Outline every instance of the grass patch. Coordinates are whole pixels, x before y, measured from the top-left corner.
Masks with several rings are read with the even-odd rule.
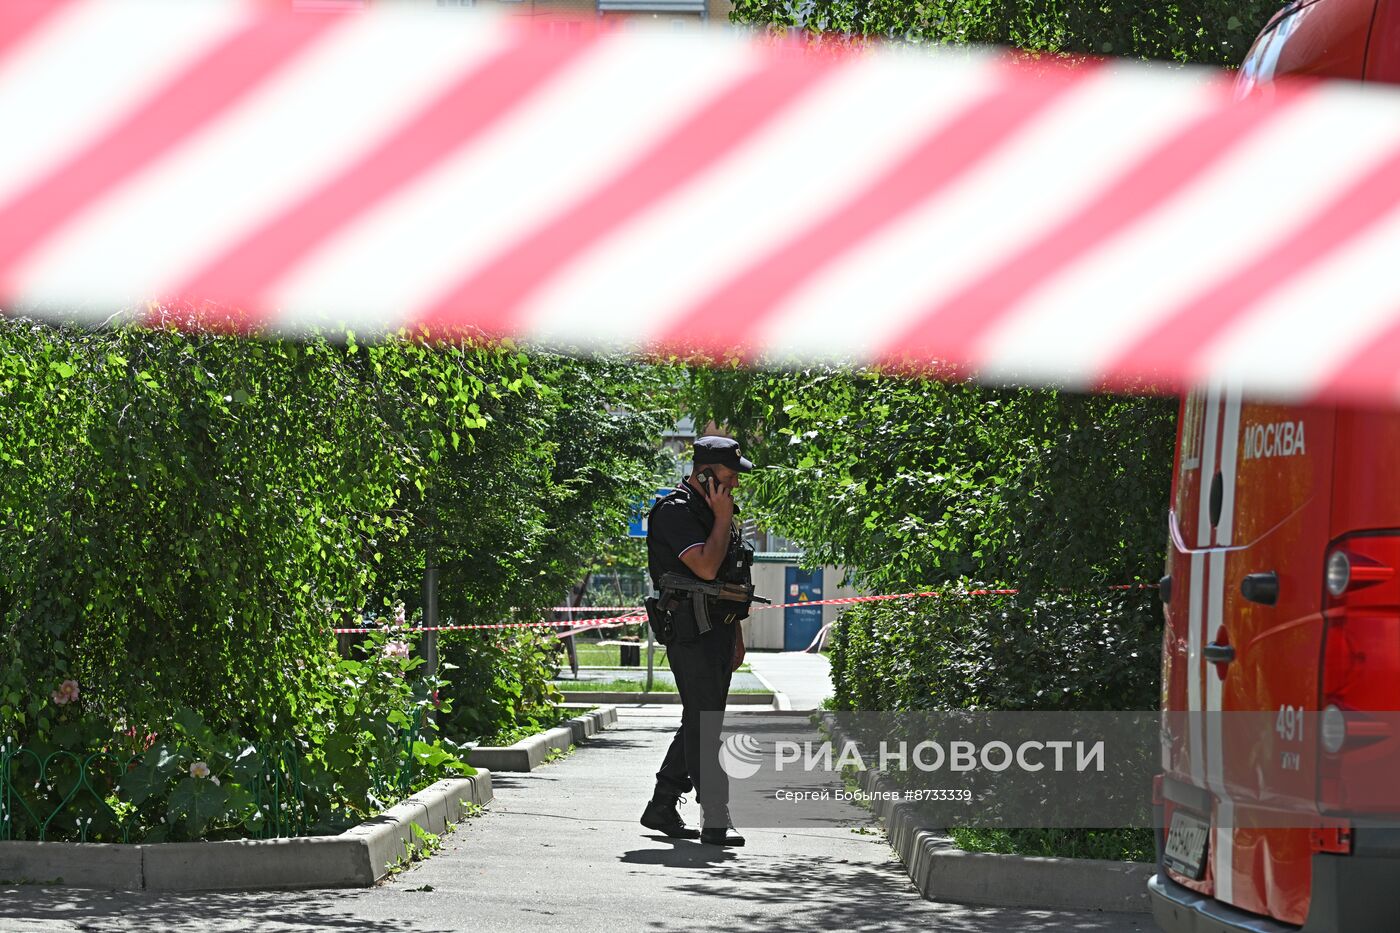
[[[1154,831],[1142,828],[1120,829],[1088,829],[1032,828],[1015,829],[962,827],[949,829],[949,834],[960,848],[972,851],[1031,856],[1061,857],[1141,862],[1154,862],[1156,857]]]
[[[579,681],[555,682],[563,684],[565,688],[572,692],[646,692],[644,681],[624,678],[608,681]],[[651,693],[677,693],[675,685],[656,679],[653,683]]]
[[[577,648],[579,667],[623,668],[621,661],[621,645],[579,644]],[[668,669],[666,650],[665,646],[655,645],[654,666],[659,669]],[[640,666],[624,668],[629,670],[646,669],[646,645],[642,642]],[[739,667],[738,672],[750,672],[750,666],[746,662]],[[562,662],[563,669],[567,669],[567,659]]]
[[[641,693],[646,692],[644,680],[626,679],[619,679],[608,681],[575,681],[566,679],[555,681],[555,687],[572,692],[618,692]],[[674,684],[657,679],[653,683],[652,693],[677,693]],[[730,690],[730,694],[767,694],[767,690],[760,688],[736,688]]]
[[[576,649],[580,666],[605,667],[621,667],[621,646],[615,645],[579,644]],[[663,667],[666,662],[666,650],[664,646],[656,645],[654,655],[654,663]],[[646,646],[644,642],[640,644],[641,666],[645,668]]]

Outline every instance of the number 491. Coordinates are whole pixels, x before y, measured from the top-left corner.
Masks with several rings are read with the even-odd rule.
[[[1285,704],[1280,707],[1276,720],[1275,731],[1281,740],[1302,742],[1304,737],[1304,709],[1300,706],[1293,706]]]

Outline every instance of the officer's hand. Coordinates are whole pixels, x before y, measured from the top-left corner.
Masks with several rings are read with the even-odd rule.
[[[706,500],[715,515],[718,524],[728,525],[734,515],[734,503],[731,489],[725,486],[712,486],[714,491],[706,495]]]

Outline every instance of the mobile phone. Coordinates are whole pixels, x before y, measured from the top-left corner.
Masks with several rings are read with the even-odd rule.
[[[712,471],[708,469],[703,469],[697,475],[697,480],[707,496],[713,496],[717,490],[717,481]]]

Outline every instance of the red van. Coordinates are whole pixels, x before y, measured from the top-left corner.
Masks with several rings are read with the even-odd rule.
[[[1148,885],[1156,921],[1167,931],[1293,931],[1344,933],[1400,930],[1400,717],[1400,506],[1400,417],[1390,412],[1259,404],[1218,385],[1186,396],[1181,406],[1169,530],[1163,656],[1163,765],[1157,796],[1160,812],[1158,872]],[[1360,738],[1358,720],[1365,720],[1381,732]],[[1357,6],[1342,0],[1317,0],[1316,5]]]
[[[1156,921],[1167,931],[1328,931],[1334,933],[1400,930],[1400,730],[1352,743],[1348,717],[1376,710],[1372,723],[1393,730],[1400,699],[1400,478],[1389,470],[1400,464],[1400,417],[1389,412],[1252,403],[1225,386],[1188,394],[1181,404],[1163,595],[1166,618],[1163,651],[1163,765],[1157,796],[1160,809],[1158,872],[1148,885]]]
[[[1257,404],[1220,385],[1188,395],[1181,403],[1164,596],[1163,691],[1163,769],[1157,794],[1160,822],[1158,872],[1148,884],[1155,918],[1164,931],[1355,933],[1400,930],[1400,781],[1393,780],[1400,750],[1400,517],[1400,416],[1386,412]],[[1261,92],[1278,75],[1304,75],[1400,83],[1400,0],[1306,0],[1290,4],[1273,17],[1250,50],[1238,79],[1241,92]],[[1353,736],[1368,724],[1374,734]]]
[[[1172,496],[1164,601],[1162,766],[1156,796],[1159,817],[1158,870],[1148,885],[1155,921],[1167,932],[1354,933],[1400,930],[1400,414],[1382,411],[1254,403],[1224,385],[1188,394],[1181,404]],[[1238,77],[1241,92],[1267,92],[1267,82],[1286,73],[1400,83],[1400,0],[1303,0],[1280,10],[1257,39]]]

